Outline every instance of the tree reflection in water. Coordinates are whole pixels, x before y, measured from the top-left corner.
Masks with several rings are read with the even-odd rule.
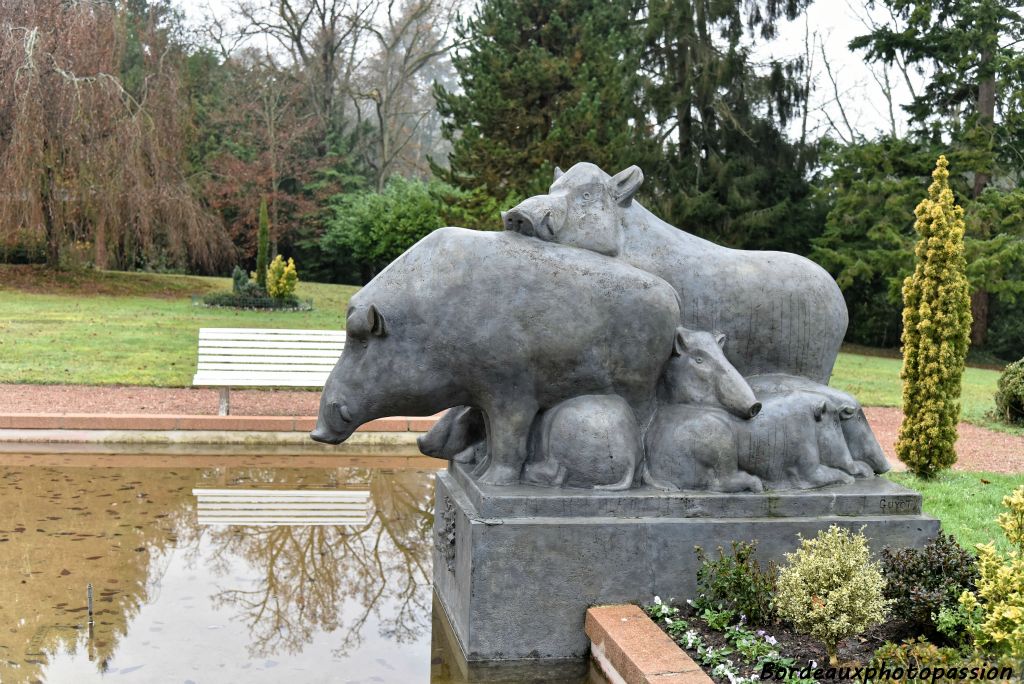
[[[430,629],[431,603],[431,565],[429,541],[433,522],[433,478],[422,471],[347,470],[342,479],[347,487],[370,490],[370,508],[366,523],[358,526],[291,526],[263,527],[237,526],[209,528],[201,533],[214,548],[207,565],[218,577],[230,577],[234,558],[243,558],[261,578],[254,588],[224,588],[211,598],[217,607],[233,607],[250,631],[249,653],[255,657],[300,652],[318,631],[330,632],[339,638],[334,657],[345,656],[362,643],[366,623],[372,615],[379,624],[379,636],[397,643],[415,641]],[[281,482],[281,471],[249,470],[246,484]]]
[[[117,467],[115,458],[96,457],[103,467],[90,467],[88,457],[76,457],[73,468],[61,465],[24,465],[26,459],[0,458],[0,615],[6,628],[0,636],[0,682],[42,681],[53,658],[61,653],[96,672],[105,672],[140,612],[160,598],[169,562],[177,554],[185,566],[216,574],[218,589],[209,597],[215,607],[231,612],[238,629],[248,629],[251,655],[296,654],[318,633],[327,631],[336,657],[350,653],[375,634],[363,634],[375,622],[378,638],[402,644],[425,636],[430,626],[430,549],[433,473],[420,470],[385,471],[349,468],[274,468],[254,465],[200,468],[173,466],[173,459],[156,467]],[[234,487],[316,487],[369,489],[371,502],[366,523],[356,527],[198,527],[192,487]],[[95,586],[95,626],[87,629],[86,584]],[[158,614],[187,630],[188,614]],[[255,582],[244,578],[231,587],[235,576],[258,577]]]

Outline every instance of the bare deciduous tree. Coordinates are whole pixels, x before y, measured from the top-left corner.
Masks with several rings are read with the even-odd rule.
[[[88,246],[94,265],[128,268],[156,263],[212,270],[230,253],[230,243],[218,222],[201,204],[183,174],[183,123],[177,74],[172,64],[170,43],[154,26],[143,26],[138,33],[146,63],[146,78],[135,96],[124,88],[118,75],[125,47],[118,7],[104,2],[53,0],[11,0],[0,4],[0,169],[0,237],[6,244],[44,244],[49,265],[60,266],[67,245],[77,242]]]
[[[379,191],[391,174],[398,172],[408,175],[429,173],[423,148],[425,124],[436,109],[431,90],[434,72],[449,65],[445,58],[450,47],[449,31],[456,4],[453,0],[406,0],[400,4],[388,2],[384,18],[380,25],[371,25],[368,30],[376,39],[377,47],[361,74],[362,88],[357,97],[370,107],[377,131],[377,145],[371,163],[376,175],[376,186]]]

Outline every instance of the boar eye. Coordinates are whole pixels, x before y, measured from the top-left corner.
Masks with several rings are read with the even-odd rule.
[[[584,192],[583,195],[583,199],[586,200],[590,200],[591,196],[592,195],[588,192]]]
[[[699,356],[695,356],[694,359],[695,363],[700,364],[704,363],[703,362],[703,358]]]

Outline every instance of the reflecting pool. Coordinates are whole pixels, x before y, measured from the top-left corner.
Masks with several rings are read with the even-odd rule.
[[[391,683],[487,681],[600,681],[590,672],[467,672],[452,654],[449,638],[432,600],[431,559],[434,460],[419,457],[231,456],[96,454],[0,454],[0,682],[291,682]]]

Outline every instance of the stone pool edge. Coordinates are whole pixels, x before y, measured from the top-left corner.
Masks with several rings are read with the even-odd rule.
[[[628,604],[593,606],[586,612],[585,631],[590,641],[591,657],[611,684],[712,684],[713,680],[636,605]]]
[[[162,415],[158,414],[76,414],[0,413],[0,442],[29,443],[129,443],[152,444],[298,444],[328,447],[314,444],[306,434],[315,427],[316,417],[260,416]],[[424,417],[397,416],[374,420],[360,427],[348,442],[352,444],[375,446],[396,445],[415,445],[416,436],[432,428],[440,416]]]

